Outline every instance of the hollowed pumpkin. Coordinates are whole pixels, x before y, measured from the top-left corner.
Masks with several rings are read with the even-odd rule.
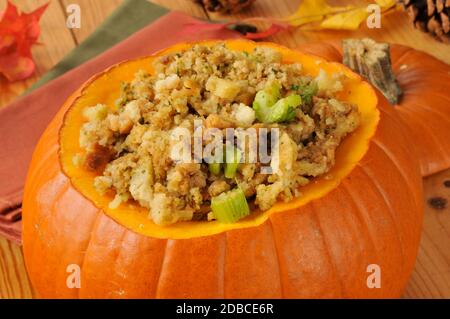
[[[337,152],[336,164],[327,178],[318,179],[301,190],[303,196],[286,204],[278,204],[265,213],[257,213],[235,224],[222,224],[215,222],[186,222],[164,227],[153,224],[141,208],[132,204],[125,204],[113,210],[106,207],[111,198],[98,195],[91,185],[94,175],[73,166],[72,157],[78,150],[78,134],[82,122],[81,109],[99,102],[111,104],[116,97],[120,82],[131,79],[137,69],[146,69],[151,72],[150,62],[158,56],[188,47],[193,44],[179,44],[152,56],[118,64],[89,80],[69,98],[43,135],[34,153],[27,180],[23,204],[24,216],[23,236],[25,260],[30,278],[39,296],[67,298],[81,297],[86,298],[216,298],[383,297],[399,297],[413,268],[419,243],[422,219],[422,183],[420,166],[425,174],[448,165],[438,154],[418,156],[412,145],[421,143],[414,140],[399,111],[391,105],[368,84],[341,64],[330,62],[273,44],[233,40],[226,42],[230,49],[250,51],[256,46],[270,46],[281,52],[286,62],[296,61],[303,64],[307,74],[315,75],[322,69],[329,73],[343,72],[350,78],[340,98],[357,104],[362,114],[362,125],[342,143]],[[402,106],[415,123],[418,117],[412,92],[415,88],[426,88],[421,79],[412,74],[406,82],[400,77],[408,104]],[[74,264],[81,267],[81,285],[80,289],[67,287],[67,267]],[[368,288],[367,282],[370,264],[377,264],[381,270],[381,288]],[[444,66],[431,57],[409,50],[409,55],[420,55],[423,64],[436,68]],[[405,49],[394,46],[394,59]],[[317,53],[324,53],[331,48],[324,44]],[[332,57],[339,55],[333,48]],[[439,75],[445,70],[435,70]]]

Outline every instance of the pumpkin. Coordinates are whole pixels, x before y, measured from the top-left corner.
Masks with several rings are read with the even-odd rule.
[[[225,43],[230,49],[250,51],[257,46],[269,46],[279,51],[286,63],[296,61],[302,63],[307,74],[316,75],[321,68],[328,73],[343,72],[350,78],[339,98],[357,104],[362,116],[362,125],[344,140],[337,152],[335,165],[327,178],[319,178],[301,189],[302,196],[288,203],[279,203],[264,213],[256,213],[235,224],[221,224],[217,222],[185,222],[165,227],[154,225],[143,209],[132,203],[124,203],[116,209],[109,209],[107,203],[112,199],[96,193],[92,185],[94,174],[73,166],[72,157],[79,149],[78,140],[83,108],[100,102],[112,105],[121,81],[130,80],[137,69],[151,70],[151,61],[162,55],[187,48],[193,44],[179,44],[151,56],[118,64],[90,79],[68,99],[42,136],[32,158],[26,183],[23,205],[23,248],[29,276],[38,296],[48,298],[325,298],[333,297],[354,298],[391,298],[400,296],[413,269],[419,244],[422,220],[422,176],[447,166],[450,148],[440,150],[439,138],[448,133],[436,117],[443,112],[441,121],[448,121],[445,104],[434,107],[430,103],[447,100],[445,90],[450,84],[444,83],[439,89],[433,86],[449,68],[425,54],[397,46],[392,48],[405,98],[401,106],[392,107],[380,93],[345,66],[270,43],[257,43],[241,40],[230,40]],[[333,46],[322,44],[308,49],[316,54],[338,61],[341,55]],[[80,288],[74,288],[67,283],[74,264],[80,268]],[[370,283],[373,268],[381,277],[381,286],[375,289]],[[437,139],[430,146],[424,142],[432,136]],[[398,66],[408,62],[407,70]],[[432,123],[420,123],[423,117]],[[432,115],[425,113],[432,107]]]

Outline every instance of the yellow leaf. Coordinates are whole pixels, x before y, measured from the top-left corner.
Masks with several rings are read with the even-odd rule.
[[[337,7],[329,6],[325,0],[303,0],[296,12],[290,16],[285,19],[285,21],[294,26],[299,26],[304,24],[323,20],[325,16],[336,12],[348,10],[353,8],[352,6],[342,7]]]
[[[319,26],[326,29],[347,30],[356,30],[364,20],[368,17],[369,13],[367,11],[365,7],[361,8],[357,8],[347,12],[336,14],[324,20]]]
[[[396,0],[375,0],[376,4],[378,4],[382,9],[382,11],[384,11],[392,7],[392,6],[396,5]]]

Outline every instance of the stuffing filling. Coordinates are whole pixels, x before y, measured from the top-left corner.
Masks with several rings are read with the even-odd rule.
[[[313,178],[327,173],[335,163],[335,151],[344,137],[359,126],[360,115],[356,106],[340,100],[335,95],[343,89],[344,75],[329,76],[322,70],[315,79],[302,73],[302,65],[297,63],[290,64],[282,63],[282,55],[273,49],[261,47],[247,53],[228,50],[224,43],[210,47],[197,45],[185,51],[164,56],[154,62],[155,74],[139,71],[131,82],[123,83],[115,107],[99,104],[85,108],[83,114],[86,120],[81,129],[79,142],[83,152],[74,156],[74,164],[99,174],[94,181],[95,189],[102,194],[110,193],[115,195],[109,206],[116,209],[122,202],[133,201],[149,209],[149,216],[156,224],[167,225],[180,221],[216,219],[220,222],[235,222],[257,208],[267,210],[278,201],[288,201],[300,195],[299,187],[308,184]],[[173,138],[176,128],[191,133],[194,138],[200,127],[222,133],[223,162],[199,159],[195,150],[191,150],[191,160],[181,160],[173,155],[174,146],[180,141]],[[259,137],[264,130],[278,133],[275,145],[269,132],[266,148],[271,160],[265,162],[250,160],[248,143],[239,144],[236,139],[225,142],[226,131],[230,129],[253,129]],[[200,137],[205,146],[213,142],[211,137],[201,132]],[[235,155],[227,158],[230,151]]]

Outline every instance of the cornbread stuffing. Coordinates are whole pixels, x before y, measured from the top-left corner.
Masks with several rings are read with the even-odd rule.
[[[322,70],[316,78],[305,75],[300,63],[283,64],[281,53],[269,48],[259,47],[250,52],[231,51],[224,43],[212,46],[196,45],[188,50],[160,57],[154,64],[154,75],[139,70],[131,82],[122,83],[115,106],[99,104],[84,109],[85,122],[81,128],[79,142],[83,152],[74,156],[74,163],[97,173],[94,183],[95,189],[102,194],[110,193],[115,195],[109,206],[116,209],[122,202],[134,201],[149,210],[149,216],[156,224],[167,225],[182,221],[217,220],[221,222],[235,222],[249,214],[252,209],[268,210],[278,201],[288,201],[301,194],[298,187],[308,184],[313,178],[327,173],[335,162],[335,152],[344,137],[356,129],[360,122],[360,115],[356,106],[340,100],[335,95],[343,89],[345,78],[342,74],[330,76]],[[215,129],[223,133],[224,140],[228,129],[254,129],[260,137],[262,129],[277,130],[278,143],[268,142],[268,152],[272,157],[269,163],[254,162],[237,155],[233,161],[213,162],[198,158],[192,149],[192,161],[181,161],[173,158],[173,149],[178,141],[173,138],[173,131],[180,128],[194,136],[199,122],[204,129]],[[250,151],[233,140],[224,147],[224,153],[231,151],[245,155]],[[204,136],[202,141],[207,145],[212,139]],[[273,169],[265,173],[263,166]]]

